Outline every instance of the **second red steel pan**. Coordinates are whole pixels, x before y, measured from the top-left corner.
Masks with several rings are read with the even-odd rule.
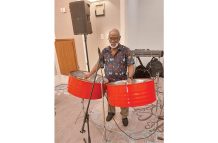
[[[129,83],[128,84],[126,80],[123,80],[115,82],[110,82],[112,83],[107,84],[107,92],[110,105],[120,107],[133,107],[146,105],[152,103],[156,100],[156,96],[155,91],[154,81],[150,79],[136,79],[132,80],[132,83]]]

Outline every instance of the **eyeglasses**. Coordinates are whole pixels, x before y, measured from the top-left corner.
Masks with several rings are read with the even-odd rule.
[[[120,37],[111,37],[107,38],[111,41],[113,40],[114,41],[118,41]]]

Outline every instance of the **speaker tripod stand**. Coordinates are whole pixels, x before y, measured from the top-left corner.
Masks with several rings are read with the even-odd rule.
[[[84,34],[84,40],[86,52],[86,58],[87,64],[88,72],[90,72],[89,61],[88,53],[87,44],[87,34]]]

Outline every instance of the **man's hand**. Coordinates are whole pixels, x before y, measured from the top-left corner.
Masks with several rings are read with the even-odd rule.
[[[91,75],[91,73],[89,72],[85,72],[84,75],[85,80],[86,79],[90,77]]]
[[[109,83],[109,81],[106,77],[105,79],[104,77],[103,82],[105,84]]]
[[[127,81],[128,83],[132,83],[132,78],[128,77]]]

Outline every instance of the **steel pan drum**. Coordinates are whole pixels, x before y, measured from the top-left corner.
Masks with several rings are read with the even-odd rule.
[[[94,81],[95,74],[93,74],[90,78],[86,79],[84,79],[84,75],[85,71],[74,71],[76,72],[71,72],[69,77],[68,84],[68,92],[75,96],[82,98],[89,99],[92,88],[92,85]],[[91,100],[92,99],[98,99],[102,98],[101,91],[101,83],[102,79],[100,75],[97,75],[93,91]],[[103,85],[103,90],[105,87],[105,85]]]
[[[118,82],[112,82],[108,84],[107,85],[107,89],[108,97],[110,105],[114,106],[123,107],[130,107],[141,106],[152,103],[156,100],[155,90],[154,81],[150,79],[136,79],[132,80],[132,83],[129,83],[128,84],[126,80],[116,81]]]

